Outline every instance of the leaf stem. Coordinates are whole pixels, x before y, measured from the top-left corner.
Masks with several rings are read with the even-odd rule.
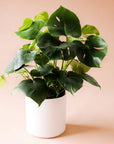
[[[63,70],[65,71],[73,60],[73,59],[69,61],[64,65]]]
[[[28,70],[24,67],[24,68],[26,71],[31,77],[33,80],[33,77]]]
[[[63,70],[64,62],[64,60],[62,60],[62,63],[61,70]]]
[[[57,64],[57,60],[54,60],[53,63],[53,64],[56,69]]]

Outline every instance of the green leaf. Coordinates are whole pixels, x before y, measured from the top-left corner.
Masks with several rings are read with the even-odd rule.
[[[29,49],[30,44],[25,44],[24,46],[23,44],[23,49],[25,49],[25,50]]]
[[[38,46],[44,54],[48,56],[51,60],[61,59],[62,58],[61,51],[59,48],[56,47],[59,46],[60,42],[59,40],[54,37],[53,37],[48,33],[43,34],[40,38],[39,38],[37,42]]]
[[[71,71],[68,72],[60,71],[58,73],[58,80],[63,87],[65,89],[71,93],[72,94],[73,94],[82,87],[83,80],[82,80],[81,76]]]
[[[30,79],[22,81],[18,86],[19,90],[27,96],[34,100],[37,104],[38,102],[39,107],[44,100],[45,100],[48,95],[50,95],[49,89],[46,85],[45,81],[43,79],[37,78],[33,80]]]
[[[34,58],[35,63],[40,65],[41,66],[42,66],[48,63],[49,62],[49,58],[43,53],[39,53],[41,54],[36,54]]]
[[[81,28],[79,20],[77,16],[71,11],[61,6],[51,15],[47,24],[49,31],[52,36],[57,36],[55,37],[62,35],[68,36],[69,35],[75,37],[80,37],[81,33]]]
[[[93,85],[101,88],[101,87],[98,83],[94,78],[87,74],[82,74],[82,76],[81,74],[82,78],[88,82]]]
[[[89,25],[85,25],[82,29],[82,33],[83,35],[94,34],[98,36],[99,34],[100,36],[100,34],[98,30],[95,26]]]
[[[35,70],[37,69],[33,69],[30,73],[31,75],[37,77],[44,76],[50,73],[52,73],[52,70],[55,68],[51,65],[47,64],[42,67],[39,68],[41,69]]]
[[[82,63],[76,60],[73,60],[70,64],[73,71],[79,74],[85,73],[89,71],[90,69],[91,68]]]
[[[74,58],[77,54],[77,49],[82,46],[82,43],[78,41],[75,41],[75,43],[71,42],[73,43],[67,42],[62,42],[60,41],[56,38],[52,36],[48,33],[43,34],[40,38],[39,38],[37,42],[38,46],[44,54],[48,56],[50,60],[55,60],[60,59],[69,60]]]
[[[2,86],[7,82],[5,76],[4,75],[0,75],[0,88]]]
[[[33,21],[32,19],[28,18],[26,18],[23,23],[23,24],[19,29],[18,31],[22,31],[27,29],[32,25]]]
[[[90,67],[100,67],[100,64],[102,60],[103,60],[106,55],[107,51],[107,45],[105,41],[100,37],[94,36],[95,35],[92,35],[88,36],[88,37],[85,43],[84,48],[83,46],[80,50],[79,48],[78,54],[78,58],[81,62]]]
[[[36,51],[31,51],[30,49],[26,50],[22,49],[19,49],[16,56],[13,60],[11,60],[8,66],[5,71],[7,73],[11,73],[20,69],[23,67],[24,67],[25,64],[34,60],[34,57],[36,53]]]
[[[15,32],[17,35],[24,39],[33,40],[37,38],[41,33],[40,31],[41,29],[42,28],[46,25],[45,22],[41,21],[34,21],[31,26],[27,29],[22,31]]]
[[[47,12],[45,11],[42,12],[36,15],[34,19],[35,21],[40,20],[45,21],[43,22],[47,22],[49,18],[49,16]]]

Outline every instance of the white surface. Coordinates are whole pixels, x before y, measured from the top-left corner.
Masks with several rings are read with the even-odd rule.
[[[34,136],[46,138],[55,137],[59,135],[64,132],[65,128],[66,118],[66,96],[63,96],[63,97],[52,99],[47,99],[42,103],[40,107],[38,107],[38,104],[28,97],[25,98],[26,104],[26,126],[28,133],[32,134]]]

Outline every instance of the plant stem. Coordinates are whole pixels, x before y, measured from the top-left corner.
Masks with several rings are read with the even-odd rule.
[[[73,60],[68,61],[64,66],[63,69],[65,71]]]
[[[26,71],[31,77],[33,80],[33,77],[28,70],[24,67],[24,68]]]
[[[22,73],[21,75],[25,80],[26,78]]]
[[[64,62],[64,60],[62,60],[62,63],[61,70],[63,70]]]
[[[57,60],[54,60],[53,63],[53,64],[56,69],[57,64]]]

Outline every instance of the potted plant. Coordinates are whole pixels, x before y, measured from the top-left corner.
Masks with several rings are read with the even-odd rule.
[[[20,90],[26,97],[26,118],[27,128],[28,132],[35,136],[48,138],[50,137],[54,137],[62,133],[65,129],[65,115],[66,111],[65,108],[66,102],[65,91],[69,91],[72,95],[82,87],[84,80],[95,86],[100,87],[97,81],[87,73],[92,67],[99,68],[101,62],[106,55],[107,51],[107,45],[105,41],[99,36],[99,32],[97,28],[91,25],[86,25],[81,28],[80,22],[77,16],[71,11],[61,6],[49,17],[48,13],[44,11],[40,13],[35,16],[34,20],[27,18],[24,20],[23,24],[16,33],[20,37],[23,39],[31,40],[30,43],[23,45],[21,49],[18,50],[16,57],[11,60],[8,66],[5,71],[6,74],[0,76],[0,85],[2,86],[6,81],[5,75],[11,73],[18,74],[22,75],[23,79],[13,90],[13,92]],[[65,36],[65,40],[61,40],[61,36]]]

